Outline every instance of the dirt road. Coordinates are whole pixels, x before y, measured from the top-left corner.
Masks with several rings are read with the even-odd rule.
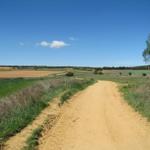
[[[40,141],[41,143],[39,147],[40,150],[150,150],[150,126],[148,122],[137,113],[131,108],[126,103],[121,97],[116,84],[112,82],[106,81],[99,81],[99,82],[89,87],[85,90],[76,96],[62,109],[61,116],[56,125],[43,136]]]

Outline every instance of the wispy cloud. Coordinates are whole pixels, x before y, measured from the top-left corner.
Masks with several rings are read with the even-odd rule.
[[[19,42],[20,47],[21,46],[22,46],[26,45],[22,42]]]
[[[56,48],[61,48],[71,45],[67,43],[66,43],[63,41],[62,41],[55,40],[51,42],[46,41],[42,41],[37,45],[39,45],[43,47]]]

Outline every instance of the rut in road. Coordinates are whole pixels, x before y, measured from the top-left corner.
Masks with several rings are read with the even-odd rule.
[[[131,108],[122,98],[118,90],[117,84],[112,82],[106,81],[99,81],[99,82],[89,87],[85,90],[72,99],[69,103],[65,105],[61,112],[61,116],[56,125],[50,130],[40,139],[40,143],[39,148],[41,150],[150,150],[150,127],[149,123]]]

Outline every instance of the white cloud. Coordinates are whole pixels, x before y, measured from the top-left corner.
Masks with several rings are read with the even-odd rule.
[[[26,45],[22,42],[19,42],[20,47],[21,46],[22,46]]]
[[[46,41],[42,41],[39,45],[43,47],[47,47],[51,44]]]
[[[38,44],[43,47],[57,48],[62,48],[70,45],[68,44],[63,41],[62,41],[55,40],[51,42],[43,41]]]
[[[61,48],[67,46],[69,46],[69,44],[68,44],[63,41],[52,41],[50,45],[51,48]]]

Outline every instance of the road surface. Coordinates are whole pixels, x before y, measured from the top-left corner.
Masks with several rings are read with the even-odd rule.
[[[65,105],[61,112],[61,116],[56,125],[43,136],[40,141],[39,149],[42,150],[150,150],[150,127],[149,123],[131,108],[123,99],[120,94],[118,90],[117,84],[109,81],[100,81],[95,84],[89,87],[72,98],[69,103]]]

